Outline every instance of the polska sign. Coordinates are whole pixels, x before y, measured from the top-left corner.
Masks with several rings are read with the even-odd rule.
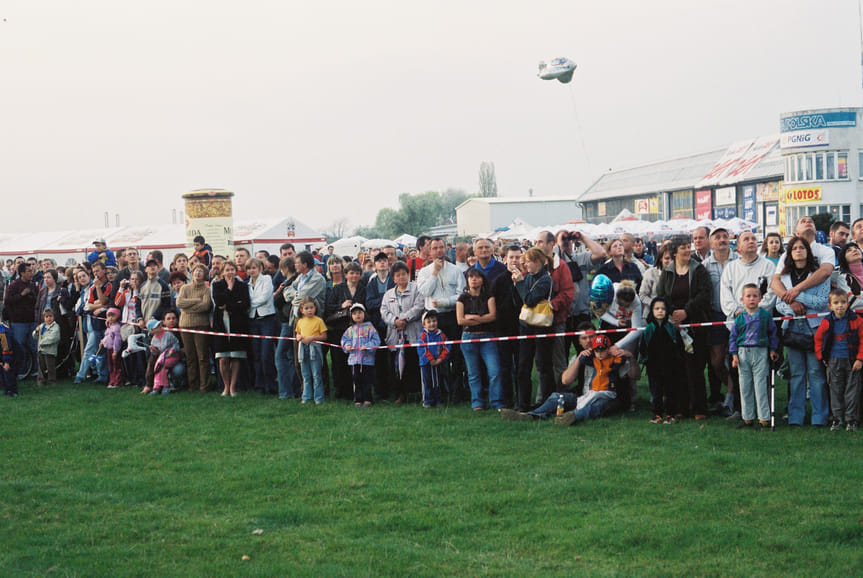
[[[822,200],[822,191],[821,187],[810,187],[808,188],[790,188],[785,190],[785,203],[806,203],[820,201]]]

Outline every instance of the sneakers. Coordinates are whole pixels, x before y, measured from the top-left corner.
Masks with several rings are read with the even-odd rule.
[[[510,421],[532,421],[534,418],[534,416],[530,414],[513,410],[511,409],[503,408],[500,410],[500,414],[503,419]]]
[[[562,415],[556,417],[554,423],[557,425],[561,425],[568,426],[576,424],[576,413],[573,411],[563,413]]]
[[[729,416],[725,418],[728,421],[733,421],[740,420],[742,416],[741,417],[741,412],[737,411],[732,412]]]
[[[853,432],[857,430],[857,425],[856,421],[848,421],[847,425],[846,426],[846,430],[850,432]]]
[[[831,420],[830,431],[838,431],[842,430],[842,425],[843,425],[841,420],[835,418]]]
[[[664,418],[663,424],[673,424],[677,422],[677,419],[671,415],[666,415],[665,420]]]
[[[754,422],[750,420],[744,420],[738,425],[737,425],[736,429],[740,429],[753,428],[754,426]]]
[[[663,418],[659,415],[655,415],[650,421],[650,423],[655,424],[659,424],[663,423]]]
[[[706,420],[708,416],[704,414],[695,414],[694,416],[694,420],[697,421],[701,421]]]

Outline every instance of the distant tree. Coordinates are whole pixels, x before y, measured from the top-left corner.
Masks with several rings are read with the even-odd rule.
[[[394,238],[404,233],[416,236],[428,231],[431,227],[455,222],[455,208],[466,200],[470,196],[462,190],[456,189],[448,189],[443,193],[432,191],[414,195],[406,193],[399,196],[399,209],[385,208],[379,210],[373,227],[359,227],[355,230],[355,234],[367,237],[373,237]]]
[[[345,236],[349,222],[347,218],[336,219],[330,226],[329,230],[325,231],[324,235],[327,239],[328,243],[332,243],[340,239]]]
[[[498,195],[494,164],[489,162],[483,162],[481,163],[479,171],[479,197],[497,197]]]
[[[817,230],[822,231],[829,236],[830,227],[834,221],[832,214],[828,212],[823,212],[812,216],[813,221]]]
[[[375,238],[379,238],[383,236],[377,231],[376,227],[372,226],[361,226],[354,229],[354,234],[360,236],[364,237],[368,239]]]

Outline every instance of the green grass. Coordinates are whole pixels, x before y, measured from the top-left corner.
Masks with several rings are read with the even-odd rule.
[[[863,434],[778,426],[777,432],[741,432],[720,419],[663,426],[649,424],[646,410],[566,428],[548,422],[506,423],[493,412],[476,415],[466,406],[433,410],[384,404],[362,411],[340,402],[314,408],[249,394],[234,399],[185,393],[162,397],[141,396],[131,389],[116,390],[67,384],[39,390],[26,381],[19,399],[0,398],[0,575],[226,576],[233,575],[512,575],[860,575],[863,571],[863,466],[860,459]]]

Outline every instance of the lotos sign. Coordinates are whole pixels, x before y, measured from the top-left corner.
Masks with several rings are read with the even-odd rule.
[[[822,191],[821,187],[803,187],[801,188],[789,188],[784,190],[784,198],[786,203],[808,203],[822,200]]]

